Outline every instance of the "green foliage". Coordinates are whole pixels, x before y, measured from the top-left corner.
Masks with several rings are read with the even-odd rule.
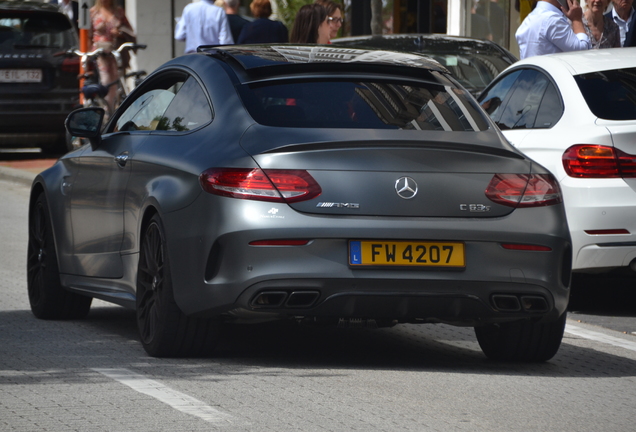
[[[154,130],[163,130],[170,131],[168,130],[181,131],[185,131],[189,130],[186,125],[182,125],[183,117],[176,117],[173,121],[172,125],[170,125],[170,118],[163,116],[158,116],[153,119],[153,121],[157,122],[156,126]]]

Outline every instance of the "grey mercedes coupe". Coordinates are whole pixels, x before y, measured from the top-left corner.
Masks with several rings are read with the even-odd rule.
[[[473,327],[485,356],[499,360],[544,361],[556,355],[563,336],[569,292],[571,245],[560,189],[554,176],[511,146],[473,98],[439,63],[423,55],[327,46],[284,45],[200,47],[199,52],[174,59],[161,66],[133,91],[105,126],[100,108],[78,109],[67,118],[67,131],[91,142],[65,156],[35,179],[29,201],[28,294],[34,316],[44,319],[77,319],[87,316],[93,297],[134,309],[143,346],[150,356],[167,357],[211,354],[224,321],[294,320],[307,323],[371,323],[377,327],[408,323],[442,323]]]

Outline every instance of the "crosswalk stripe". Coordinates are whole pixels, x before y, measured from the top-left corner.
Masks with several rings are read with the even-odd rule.
[[[597,332],[584,329],[567,323],[566,325],[565,332],[577,336],[587,339],[596,341],[620,347],[625,348],[629,350],[636,351],[636,342],[634,342]]]
[[[185,394],[170,388],[154,380],[149,379],[139,374],[133,372],[127,369],[107,368],[93,368],[93,370],[125,385],[136,391],[152,397],[184,413],[198,417],[208,422],[217,423],[223,422],[232,423],[232,416],[231,416],[211,407],[203,402]]]

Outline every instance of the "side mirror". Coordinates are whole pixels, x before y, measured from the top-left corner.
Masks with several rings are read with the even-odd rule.
[[[77,109],[69,114],[65,121],[65,125],[66,129],[72,136],[88,138],[91,144],[92,149],[95,150],[101,141],[101,134],[102,124],[105,113],[104,109],[95,107]]]

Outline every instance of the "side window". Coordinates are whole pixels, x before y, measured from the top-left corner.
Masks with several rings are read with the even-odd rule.
[[[136,100],[120,118],[117,123],[117,130],[122,131],[135,131],[139,130],[146,131],[151,131],[157,129],[161,121],[161,117],[173,99],[175,94],[169,90],[158,89],[152,90]]]
[[[121,114],[118,114],[114,128],[109,132],[126,131],[152,131],[162,126],[162,118],[164,114],[187,78],[186,74],[179,72],[171,72],[159,77],[155,77],[152,81],[145,84],[141,92],[136,94],[131,102],[127,101],[127,106]]]
[[[621,67],[620,69],[608,70],[573,76],[588,106],[592,113],[602,119],[613,120],[632,120],[636,119],[636,68],[629,68]]]
[[[544,74],[536,70],[527,69],[523,71],[518,80],[516,81],[509,101],[504,108],[500,118],[497,124],[501,130],[534,128],[535,120],[542,100],[547,87],[550,82]]]
[[[502,104],[506,99],[513,85],[522,72],[520,71],[516,71],[509,74],[492,86],[488,91],[481,94],[479,98],[479,102],[481,106],[489,115],[493,121],[498,122],[500,116],[502,111]]]
[[[192,130],[204,125],[211,121],[213,117],[211,109],[205,92],[194,78],[190,77],[179,90],[160,120],[156,130],[173,131],[177,132]]]
[[[550,128],[558,122],[564,111],[561,99],[559,93],[552,83],[549,82],[540,105],[534,126],[535,129],[546,128]]]

